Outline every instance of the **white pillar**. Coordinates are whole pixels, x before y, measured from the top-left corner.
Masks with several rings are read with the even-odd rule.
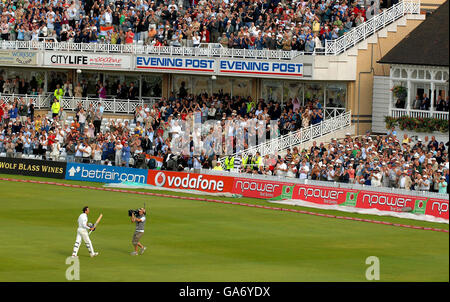
[[[435,91],[434,93],[435,87],[435,83],[432,81],[430,85],[431,92],[430,95],[430,117],[434,116],[433,115],[432,113],[434,110],[434,99]]]
[[[411,90],[412,90],[411,80],[411,76],[412,72],[410,69],[407,69],[407,97],[406,108],[408,117],[410,114],[411,104],[411,96],[413,95]]]
[[[389,94],[389,98],[388,115],[391,116],[392,116],[392,107],[393,97],[393,93],[391,90]],[[390,90],[391,89],[394,87],[392,78],[393,74],[393,69],[391,68],[389,83]]]

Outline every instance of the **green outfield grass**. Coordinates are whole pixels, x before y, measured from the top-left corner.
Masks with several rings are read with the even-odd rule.
[[[364,262],[368,256],[377,256],[380,261],[380,281],[449,281],[449,233],[419,230],[270,210],[207,202],[155,197],[40,184],[0,181],[0,281],[65,281],[66,259],[71,254],[76,235],[76,221],[83,206],[88,205],[91,210],[89,221],[93,223],[101,212],[104,216],[98,228],[91,236],[94,247],[101,255],[91,259],[83,242],[80,248],[79,255],[81,281],[366,281],[365,274],[368,265]],[[142,241],[149,249],[141,256],[129,256],[132,249],[131,240],[134,227],[126,213],[128,209],[140,207],[145,201],[150,212],[145,234]],[[289,206],[282,206],[286,208],[306,209],[310,211],[381,220],[448,229],[448,224],[440,224],[395,218],[326,211]],[[256,204],[274,205],[261,200],[242,198],[241,202]],[[102,184],[61,181],[67,183],[100,186]],[[4,175],[0,177],[28,179],[39,178]],[[236,202],[236,198],[219,198]],[[178,193],[169,193],[175,195],[189,195]],[[55,181],[50,179],[40,179],[46,181]]]

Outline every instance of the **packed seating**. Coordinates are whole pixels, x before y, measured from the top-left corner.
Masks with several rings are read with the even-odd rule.
[[[162,45],[195,47],[203,43],[218,43],[227,48],[254,49],[276,49],[312,52],[317,48],[323,47],[324,41],[338,38],[356,26],[378,14],[381,9],[378,1],[374,2],[349,0],[323,0],[319,1],[307,0],[260,0],[254,1],[232,0],[221,1],[215,0],[103,0],[55,0],[46,2],[37,0],[18,1],[7,0],[0,2],[2,13],[0,24],[1,40],[14,41],[31,41],[46,40],[62,42],[126,44],[139,43],[143,45],[164,46]]]
[[[262,157],[258,154],[243,158],[239,156],[239,160],[234,159],[233,164],[231,158],[225,159],[225,169],[238,172],[266,175],[274,175],[282,177],[365,185],[390,188],[448,193],[449,173],[449,163],[448,158],[449,142],[438,142],[434,136],[414,140],[406,134],[399,138],[395,130],[391,129],[386,135],[370,135],[369,131],[366,135],[353,137],[349,134],[342,140],[333,139],[330,143],[322,143],[318,144],[314,141],[312,147],[305,149],[294,148],[288,149],[285,155],[267,155]]]
[[[34,155],[47,159],[50,152],[58,161],[62,152],[75,157],[63,157],[67,160],[74,160],[77,152],[67,152],[70,141],[81,148],[83,144],[92,148],[89,154],[85,154],[86,160],[114,161],[117,157],[116,165],[129,165],[129,160],[121,161],[122,153],[113,154],[114,148],[127,142],[131,146],[129,159],[141,153],[165,156],[170,146],[175,129],[180,126],[175,121],[191,121],[195,119],[200,124],[210,120],[223,124],[230,119],[244,123],[256,122],[267,131],[267,137],[271,136],[270,127],[271,122],[276,121],[278,128],[277,136],[314,124],[319,123],[323,120],[322,106],[318,100],[308,100],[305,106],[300,106],[299,100],[289,100],[284,106],[274,101],[255,100],[237,96],[231,97],[227,94],[201,95],[183,95],[183,91],[175,97],[172,93],[168,99],[162,98],[160,103],[136,107],[134,118],[122,119],[105,118],[103,102],[92,103],[86,108],[79,103],[73,115],[63,109],[56,96],[47,116],[34,116],[33,102],[27,103],[21,98],[16,98],[12,103],[7,103],[0,96],[0,119],[2,138],[0,150],[10,156]],[[93,144],[101,146],[100,158],[95,157]],[[105,148],[109,139],[112,149]],[[58,143],[54,145],[54,139],[58,137]],[[50,131],[52,131],[54,138],[50,139]]]
[[[200,154],[189,153],[173,154],[171,149],[178,121],[191,121],[198,118],[201,123],[211,120],[222,125],[227,121],[239,121],[242,125],[262,120],[270,121],[277,120],[279,135],[319,121],[311,115],[321,111],[319,102],[314,100],[301,107],[290,101],[282,106],[276,102],[254,101],[250,98],[234,97],[224,95],[172,96],[168,99],[163,98],[159,104],[140,106],[136,108],[134,118],[124,119],[103,118],[104,109],[101,103],[98,107],[91,106],[86,110],[79,105],[73,117],[63,110],[48,116],[35,116],[31,105],[18,100],[9,105],[0,98],[0,155],[11,157],[25,157],[85,162],[111,165],[174,170],[197,169],[227,170],[243,173],[249,173],[294,178],[350,183],[415,190],[443,192],[449,180],[448,142],[438,142],[435,138],[413,141],[409,136],[397,137],[394,128],[385,135],[354,137],[348,135],[341,141],[333,140],[329,143],[317,145],[314,141],[311,148],[301,150],[296,147],[284,154],[273,154],[262,157],[257,153],[244,158],[240,156],[226,158],[225,163],[220,163],[221,154],[213,149],[201,149]],[[162,159],[157,162],[147,160],[150,155]],[[223,126],[223,144],[227,137]],[[265,128],[266,133],[269,138],[270,128]],[[209,142],[203,135],[202,141]]]

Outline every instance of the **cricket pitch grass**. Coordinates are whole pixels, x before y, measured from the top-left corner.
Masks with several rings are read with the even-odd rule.
[[[379,282],[402,281],[449,281],[449,233],[414,229],[257,208],[200,201],[158,197],[42,184],[0,181],[0,282],[41,282],[66,281],[67,259],[71,255],[76,236],[77,218],[86,204],[90,209],[89,222],[95,222],[99,214],[103,212],[103,219],[90,237],[98,257],[90,258],[84,241],[79,248],[80,281],[116,281],[175,281],[184,282],[207,281],[272,281],[277,282],[366,281],[367,258],[375,255],[379,260]],[[134,226],[127,214],[127,210],[142,207],[145,201],[148,213],[145,233],[141,241],[147,248],[143,255],[131,256]],[[447,229],[449,225],[394,218],[306,209],[311,211]],[[265,201],[240,197],[240,202],[273,206]],[[72,182],[63,180],[57,182],[97,186],[102,184]],[[0,175],[4,177],[20,179],[39,179],[31,177]],[[185,194],[168,192],[172,195],[189,196]],[[236,199],[223,197],[219,199],[236,201]]]

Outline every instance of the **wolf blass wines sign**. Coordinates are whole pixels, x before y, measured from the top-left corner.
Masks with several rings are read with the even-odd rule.
[[[66,163],[62,162],[43,161],[39,160],[34,160],[11,158],[0,158],[0,173],[25,175],[32,176],[36,176],[58,178],[64,178],[65,174]]]

